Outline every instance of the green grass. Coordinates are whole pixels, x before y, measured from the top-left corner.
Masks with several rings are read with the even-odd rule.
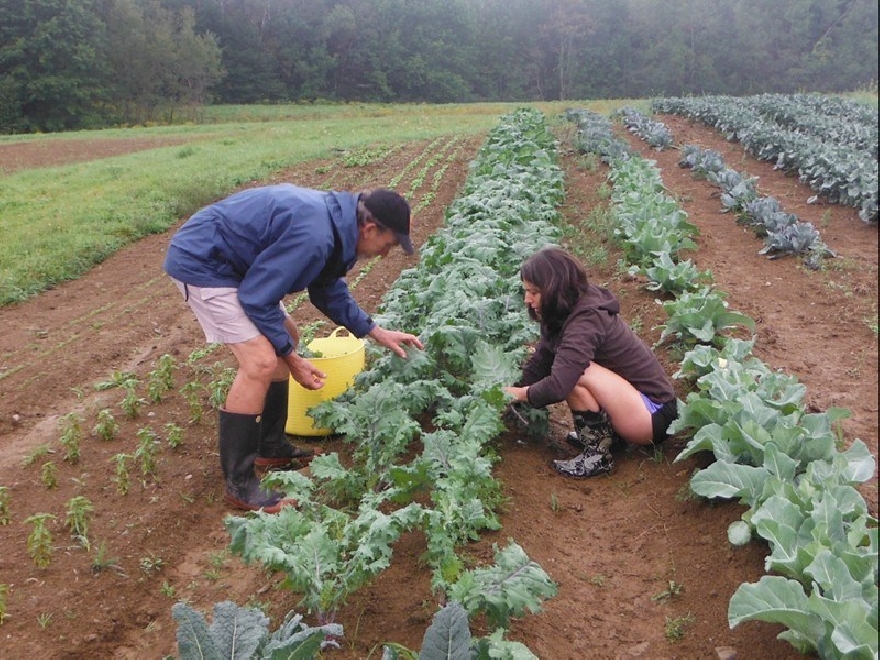
[[[185,140],[186,144],[156,148],[121,156],[57,167],[25,170],[0,176],[0,306],[22,300],[61,282],[77,278],[124,246],[152,233],[161,233],[202,206],[252,181],[270,181],[277,172],[304,162],[338,156],[338,152],[378,144],[394,144],[452,134],[476,134],[494,127],[500,116],[523,104],[388,105],[368,104],[280,105],[276,106],[216,106],[205,109],[203,124],[146,127],[32,136],[7,136],[0,138],[0,145],[18,142],[164,137]],[[626,101],[604,101],[585,103],[531,103],[552,118],[571,105],[587,106],[598,112],[609,112]]]

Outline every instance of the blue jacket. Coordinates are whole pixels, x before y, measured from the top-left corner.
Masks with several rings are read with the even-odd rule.
[[[285,317],[279,305],[285,295],[307,289],[312,303],[334,322],[347,328],[357,337],[364,337],[376,324],[356,303],[342,278],[355,264],[358,233],[356,216],[357,194],[342,192],[328,192],[295,187],[288,183],[242,191],[202,209],[192,216],[172,238],[163,267],[174,279],[199,287],[236,287],[242,308],[261,333],[267,337],[280,357],[293,351],[290,337],[284,326]]]

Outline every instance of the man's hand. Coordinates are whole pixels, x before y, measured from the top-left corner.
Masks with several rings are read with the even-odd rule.
[[[528,402],[528,387],[505,387],[504,391],[508,394],[517,402]]]
[[[395,331],[389,331],[377,326],[367,335],[379,344],[390,349],[401,357],[406,358],[406,352],[402,345],[410,345],[423,350],[422,342],[415,336],[411,334]]]
[[[312,363],[298,355],[295,352],[283,358],[289,369],[292,378],[306,389],[313,390],[317,390],[324,386],[326,374],[317,369]]]

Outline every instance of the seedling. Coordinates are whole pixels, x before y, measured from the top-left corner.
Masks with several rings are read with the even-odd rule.
[[[209,557],[209,562],[213,568],[223,568],[225,565],[228,558],[228,554],[226,550],[222,550],[222,551],[211,553]]]
[[[79,413],[73,412],[63,416],[63,428],[59,443],[66,448],[62,459],[72,464],[79,463],[80,453],[80,442],[83,436],[82,425],[84,420]]]
[[[141,558],[139,563],[140,567],[145,573],[149,574],[157,572],[163,568],[164,564],[162,558],[151,553],[149,555]]]
[[[156,456],[158,453],[159,447],[158,438],[151,428],[147,427],[138,430],[136,435],[140,441],[134,455],[135,460],[140,464],[142,475],[147,476],[155,474],[157,470]]]
[[[693,491],[690,486],[689,482],[683,484],[676,492],[674,496],[675,501],[680,502],[685,502],[697,499],[697,495]]]
[[[47,455],[51,452],[49,445],[41,445],[31,450],[22,461],[23,466],[29,466],[34,464],[38,459]]]
[[[165,424],[165,428],[168,445],[173,448],[177,448],[183,444],[182,429],[178,424],[171,422]]]
[[[551,504],[550,502],[551,510],[555,513],[559,513],[560,507],[557,496],[554,491],[551,495]]]
[[[118,565],[118,559],[107,557],[107,550],[105,542],[101,542],[96,551],[95,557],[92,562],[92,571],[95,573],[99,573],[107,569],[112,568],[121,573],[122,569]]]
[[[8,615],[7,612],[7,602],[6,600],[9,592],[9,588],[7,584],[0,584],[0,626]]]
[[[132,420],[138,417],[141,407],[146,403],[144,399],[138,396],[136,389],[137,383],[136,382],[125,385],[126,395],[120,404],[126,417]]]
[[[662,446],[658,445],[652,445],[652,452],[650,458],[651,461],[656,464],[662,464],[665,459],[665,455]]]
[[[46,525],[47,521],[57,519],[54,515],[47,513],[39,513],[31,516],[24,520],[25,524],[33,524],[34,528],[28,537],[27,542],[28,551],[33,560],[35,565],[39,568],[47,568],[51,562],[52,542],[51,534]]]
[[[97,413],[97,422],[91,432],[105,441],[109,441],[115,438],[119,430],[119,426],[110,409],[103,409]]]
[[[44,463],[41,468],[41,480],[48,490],[57,488],[57,484],[58,468],[52,461]]]
[[[210,568],[205,571],[204,574],[205,579],[212,583],[218,581],[222,576],[222,571],[217,568]]]
[[[110,460],[115,463],[114,480],[118,492],[124,496],[128,493],[130,486],[130,480],[127,465],[127,461],[132,456],[122,453],[118,453]]]
[[[689,613],[687,615],[674,618],[666,617],[665,634],[666,639],[670,642],[675,642],[679,641],[685,637],[687,630],[695,621],[695,617]]]
[[[40,628],[44,630],[48,627],[51,622],[52,617],[52,613],[43,612],[38,615],[38,624]]]
[[[590,578],[589,582],[594,585],[601,587],[605,585],[607,577],[601,574],[598,574]]]
[[[67,503],[67,510],[66,525],[70,528],[72,536],[78,538],[83,545],[87,545],[88,520],[90,515],[93,511],[92,503],[86,498],[82,496],[77,496],[70,499]]]
[[[201,393],[204,388],[198,381],[190,381],[181,388],[180,392],[186,399],[189,409],[191,423],[196,424],[201,422],[203,414],[203,407],[201,397]]]
[[[160,588],[160,591],[163,596],[170,598],[174,598],[175,594],[175,590],[174,586],[170,584],[167,580],[164,580]]]
[[[150,401],[155,403],[161,401],[163,395],[168,392],[173,388],[173,371],[175,368],[174,360],[169,354],[164,354],[158,360],[158,368],[148,373],[147,396]]]
[[[222,406],[226,399],[227,394],[235,377],[236,371],[234,368],[224,367],[219,377],[211,381],[207,386],[210,401],[214,408],[218,409]],[[214,366],[222,366],[222,363],[218,363]]]
[[[651,600],[657,602],[664,602],[681,594],[684,589],[683,585],[677,583],[673,580],[669,580],[667,588],[651,597]]]
[[[136,374],[129,372],[124,372],[116,369],[109,380],[100,381],[94,385],[95,390],[100,391],[121,387],[126,388],[136,386],[138,380]]]
[[[0,486],[0,525],[5,525],[9,523],[11,519],[9,513],[9,491],[8,487]]]

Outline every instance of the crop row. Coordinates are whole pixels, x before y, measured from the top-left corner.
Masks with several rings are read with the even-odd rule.
[[[663,186],[658,172],[641,159],[625,158],[611,161],[612,197],[624,240],[645,231],[639,224],[668,226],[669,230],[653,228],[648,234],[671,233],[668,251],[653,251],[654,263],[637,262],[637,271],[652,278],[651,288],[665,290],[676,298],[662,303],[669,317],[660,340],[672,336],[689,349],[675,377],[689,380],[693,388],[679,408],[679,417],[669,431],[693,435],[676,462],[703,451],[713,452],[716,462],[692,475],[690,486],[695,493],[706,498],[736,498],[750,507],[728,531],[731,544],[745,544],[756,534],[772,548],[765,569],[781,574],[764,576],[757,584],[741,584],[731,599],[728,616],[731,627],[752,619],[780,623],[789,628],[778,636],[803,652],[816,651],[824,658],[877,658],[878,529],[855,485],[874,477],[875,461],[865,445],[857,438],[846,451],[840,451],[834,424],[848,412],[834,409],[823,413],[808,413],[804,401],[805,387],[795,378],[769,368],[750,353],[754,342],[728,337],[723,331],[732,324],[752,325],[750,320],[717,304],[698,309],[692,298],[719,299],[720,293],[696,283],[709,277],[687,264],[676,264],[676,249],[694,234],[670,200],[663,214]],[[655,271],[676,283],[675,289],[652,277]],[[654,212],[642,213],[647,205]]]
[[[716,128],[730,140],[738,140],[748,152],[758,159],[774,162],[777,169],[797,172],[801,181],[807,184],[821,197],[829,201],[859,208],[859,217],[866,222],[878,222],[878,145],[877,111],[873,110],[873,122],[863,123],[861,114],[822,115],[815,111],[815,103],[794,111],[795,100],[782,97],[753,97],[705,96],[701,97],[655,99],[652,103],[653,112],[680,114]],[[821,127],[817,125],[819,116],[824,117]],[[841,107],[829,100],[828,107]]]
[[[747,177],[741,173],[726,166],[722,156],[718,151],[693,145],[684,145],[678,165],[693,170],[695,176],[704,178],[720,187],[723,212],[734,214],[738,222],[750,226],[757,235],[763,238],[765,245],[758,253],[772,259],[784,255],[804,255],[806,266],[819,269],[819,261],[825,256],[836,256],[823,242],[817,229],[810,223],[800,222],[796,215],[784,212],[775,198],[761,196],[756,189],[757,177]],[[661,150],[672,143],[672,136],[663,123],[651,119],[635,109],[626,107],[618,111],[630,131],[656,149]]]
[[[466,570],[459,549],[486,530],[499,530],[500,485],[490,474],[495,457],[488,444],[503,430],[502,414],[508,402],[501,387],[517,378],[525,345],[535,334],[521,306],[518,267],[527,254],[558,237],[556,206],[563,195],[562,175],[555,163],[555,142],[539,113],[524,110],[503,118],[473,162],[463,193],[447,210],[445,227],[430,237],[420,251],[419,267],[405,270],[386,295],[376,322],[418,333],[425,347],[403,359],[391,354],[370,355],[370,366],[343,397],[309,411],[319,425],[334,428],[351,444],[351,464],[333,453],[313,459],[309,478],[297,472],[277,473],[268,482],[298,500],[299,508],[284,508],[279,514],[227,519],[234,552],[286,574],[287,583],[321,624],[331,623],[345,598],[391,564],[392,545],[405,530],[421,530],[426,540],[425,560],[432,570],[431,588],[443,606],[428,633],[460,641],[469,621],[454,614],[462,608],[470,617],[483,612],[496,633],[473,643],[479,652],[534,657],[522,645],[502,639],[512,617],[537,610],[542,600],[556,593],[551,579],[514,543],[496,551],[495,566]],[[389,645],[385,653],[403,653]]]

